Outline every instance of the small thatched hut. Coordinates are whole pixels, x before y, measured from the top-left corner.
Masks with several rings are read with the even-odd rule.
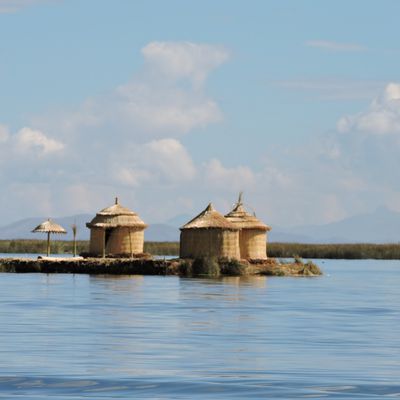
[[[115,204],[98,212],[92,221],[86,224],[90,231],[90,244],[89,253],[94,256],[102,256],[111,255],[125,257],[137,255],[143,253],[144,239],[144,230],[147,226],[139,217],[136,213],[125,207],[121,206],[116,198]]]
[[[224,217],[240,230],[239,235],[240,255],[241,259],[255,260],[260,259],[267,259],[267,254],[266,248],[267,240],[267,232],[272,229],[254,216],[250,214],[244,209],[242,201],[242,194],[240,194],[237,202],[231,212],[230,212]]]
[[[180,241],[180,258],[190,258],[215,257],[219,258],[224,257],[231,259],[240,259],[239,242],[239,230],[214,209],[211,202],[204,211],[180,228],[181,232]]]

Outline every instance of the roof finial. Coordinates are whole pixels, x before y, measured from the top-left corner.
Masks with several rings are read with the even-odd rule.
[[[239,194],[238,201],[237,205],[241,205],[243,204],[242,199],[243,195],[243,191],[240,191]]]
[[[119,200],[118,197],[115,197],[115,205],[118,205],[119,204]]]
[[[207,207],[205,211],[207,212],[214,211],[215,211],[212,203],[210,202]]]

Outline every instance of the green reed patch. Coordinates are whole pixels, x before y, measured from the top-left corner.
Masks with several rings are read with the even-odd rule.
[[[292,243],[269,243],[267,247],[269,257],[276,258],[292,258],[296,257],[308,259],[313,258],[336,259],[400,259],[400,243],[390,244],[370,244],[366,243],[350,244],[314,244]],[[0,253],[46,253],[46,240],[41,240],[37,239],[33,240],[0,240]],[[144,252],[156,255],[179,256],[179,242],[144,242]],[[52,240],[51,245],[51,250],[52,254],[69,254],[73,253],[73,241],[62,241]],[[88,252],[89,246],[89,241],[77,241],[77,253]]]

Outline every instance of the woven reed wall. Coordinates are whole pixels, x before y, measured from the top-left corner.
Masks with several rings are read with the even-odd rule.
[[[264,231],[252,229],[242,229],[239,235],[240,253],[241,259],[267,259],[266,248],[267,233]]]
[[[122,255],[130,256],[132,250],[132,254],[139,254],[143,253],[144,239],[144,228],[130,228],[130,235],[129,232],[129,228],[125,227],[119,227],[111,230],[108,238],[105,253],[107,254]],[[90,238],[90,246],[89,250],[91,254],[98,255],[102,255],[104,239],[104,229],[92,228]]]
[[[214,257],[220,258],[225,257],[231,259],[240,259],[239,240],[239,232],[235,231],[216,229],[190,229],[181,231],[180,250],[180,258],[187,258]]]
[[[129,228],[124,227],[120,227],[112,230],[112,232],[107,242],[106,251],[107,254],[125,254],[129,256],[131,253],[135,254],[139,254],[143,253],[144,239],[144,230],[141,228],[131,228],[129,236]]]

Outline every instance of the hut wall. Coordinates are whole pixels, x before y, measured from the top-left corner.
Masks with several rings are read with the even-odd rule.
[[[130,255],[131,253],[135,254],[139,254],[143,253],[144,239],[144,231],[141,227],[140,229],[131,228],[129,233],[129,228],[125,227],[119,227],[113,229],[110,234],[106,247],[106,254],[123,255]]]
[[[103,250],[104,234],[104,233],[103,229],[97,228],[91,228],[90,231],[90,239],[89,252],[94,255],[101,255]]]
[[[267,259],[266,246],[267,236],[265,231],[258,230],[252,229],[242,229],[239,234],[240,252],[241,259]]]
[[[180,250],[180,258],[187,258],[214,257],[220,258],[225,257],[231,259],[240,259],[239,240],[239,232],[227,230],[208,228],[210,229],[190,229],[181,231]]]
[[[116,228],[107,229],[109,236],[107,241],[105,253],[108,254],[129,256],[131,253],[136,254],[142,254],[144,245],[144,229],[140,228],[131,228],[129,233],[129,228],[123,227],[118,227]],[[102,255],[103,251],[104,236],[104,230],[100,228],[91,228],[89,252],[94,255]]]

